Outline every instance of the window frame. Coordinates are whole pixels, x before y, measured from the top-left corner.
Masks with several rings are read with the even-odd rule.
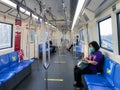
[[[13,24],[4,22],[0,22],[1,23],[11,25],[11,45],[8,47],[0,48],[0,50],[11,48],[13,47]]]
[[[35,29],[30,29],[29,32],[29,42],[32,43],[30,44],[35,43]]]
[[[117,29],[118,35],[117,33],[118,37],[118,52],[120,56],[120,25],[119,27],[120,21],[119,23],[120,16],[119,18],[120,13],[119,11],[116,15],[117,19]]]
[[[102,22],[110,18],[111,18],[111,23],[112,21],[112,20],[111,16],[108,16],[102,19],[97,22],[98,26],[99,39],[99,41],[100,47],[111,52],[113,52],[113,50],[106,48],[102,46],[102,41],[101,43],[102,39],[101,41],[100,29],[100,22]]]
[[[84,42],[85,40],[84,36],[84,32],[83,29],[79,31],[80,41]],[[83,41],[83,39],[84,39],[84,40]]]

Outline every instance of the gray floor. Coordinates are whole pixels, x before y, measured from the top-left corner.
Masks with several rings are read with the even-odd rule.
[[[51,56],[51,63],[47,71],[48,73],[48,79],[54,79],[56,79],[54,80],[59,79],[64,81],[50,81],[48,80],[48,90],[74,90],[73,84],[74,80],[73,69],[75,63],[75,59],[74,61],[73,58],[72,54],[66,51],[64,51],[66,52],[61,54],[55,53],[55,54]],[[42,60],[39,60],[39,64],[37,60],[33,63],[32,67],[32,71],[31,75],[26,78],[17,86],[15,90],[46,90],[45,85],[46,85],[45,82],[46,81],[45,78],[45,70],[42,64]],[[56,62],[58,63],[55,63]]]

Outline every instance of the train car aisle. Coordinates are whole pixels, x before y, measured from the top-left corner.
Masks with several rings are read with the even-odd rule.
[[[73,61],[73,57],[72,54],[68,52],[68,53],[66,52],[62,54],[59,55],[57,51],[55,54],[51,56],[51,63],[49,68],[48,69],[48,90],[74,90],[73,81],[74,83],[74,78],[73,69],[75,61],[74,59]],[[46,90],[45,87],[45,68],[44,70],[43,66],[41,62],[42,62],[40,59],[40,64],[38,64],[37,59],[32,66],[32,74],[29,76],[18,85],[15,90]]]

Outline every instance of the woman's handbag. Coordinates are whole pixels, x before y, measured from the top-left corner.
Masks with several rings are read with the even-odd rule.
[[[81,62],[80,60],[77,64],[77,67],[81,69],[82,70],[86,68],[87,66],[88,68],[89,63],[86,61],[81,60]]]

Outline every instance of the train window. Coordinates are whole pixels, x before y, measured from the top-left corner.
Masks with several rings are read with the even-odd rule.
[[[13,31],[13,25],[11,24],[0,22],[0,49],[3,49],[12,47],[12,43]]]
[[[119,53],[120,55],[120,11],[117,15],[117,21],[118,33],[118,43]]]
[[[82,30],[79,31],[80,37],[80,41],[84,41],[84,31]]]
[[[29,30],[29,41],[30,43],[34,43],[35,35],[35,30]]]
[[[99,29],[99,33],[100,45],[101,47],[110,51],[113,51],[112,42],[112,22],[111,17],[107,17],[109,18],[105,18],[105,19],[98,22]]]

